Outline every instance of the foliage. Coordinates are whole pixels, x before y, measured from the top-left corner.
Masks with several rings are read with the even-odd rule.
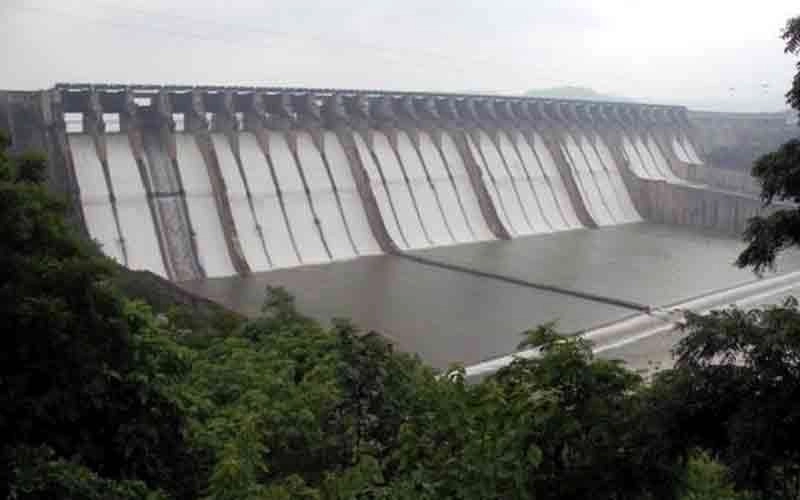
[[[754,496],[747,492],[737,492],[731,483],[730,472],[725,466],[714,460],[706,453],[698,451],[690,460],[687,465],[687,471],[686,490],[680,500],[753,500]]]
[[[167,500],[163,492],[150,490],[143,482],[126,480],[116,481],[105,479],[80,464],[55,457],[53,450],[43,447],[33,449],[24,447],[13,450],[13,481],[8,498],[15,499],[48,500],[52,499],[71,500]]]
[[[800,208],[780,208],[765,216],[758,216],[751,218],[743,236],[748,245],[738,258],[736,263],[740,267],[753,267],[756,272],[773,267],[778,254],[787,248],[800,245]],[[752,173],[762,184],[762,199],[766,207],[776,201],[786,201],[796,204],[800,201],[800,140],[794,138],[782,146],[776,151],[763,156],[756,161]],[[785,52],[789,54],[800,55],[800,16],[788,20],[782,36],[785,42]],[[792,87],[786,94],[788,104],[800,113],[800,61],[798,64]]]
[[[48,193],[42,183],[45,167],[42,157],[30,154],[14,160],[6,155],[7,140],[2,137],[0,152],[0,322],[4,329],[6,343],[0,355],[0,434],[7,437],[0,447],[0,497],[8,495],[14,449],[48,447],[57,456],[109,479],[137,478],[180,497],[191,494],[192,458],[183,442],[183,418],[178,407],[159,391],[157,386],[141,379],[145,366],[140,363],[142,343],[136,337],[136,325],[129,323],[124,300],[110,287],[111,267],[95,246],[78,238],[64,220],[65,205]]]
[[[688,315],[687,335],[676,348],[677,362],[676,369],[660,375],[653,390],[666,396],[661,399],[661,413],[675,425],[674,432],[684,438],[687,446],[695,446],[708,450],[729,468],[735,485],[739,488],[763,493],[765,499],[800,499],[800,442],[795,438],[800,424],[800,312],[794,299],[790,299],[783,305],[748,311],[733,309],[712,312],[709,316]]]

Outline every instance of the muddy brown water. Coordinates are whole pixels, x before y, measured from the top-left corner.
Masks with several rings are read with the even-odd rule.
[[[248,277],[221,278],[184,282],[181,286],[249,315],[257,314],[264,300],[266,285],[283,286],[295,296],[299,309],[325,323],[333,317],[350,318],[364,330],[376,330],[391,339],[400,349],[419,354],[423,360],[440,369],[452,363],[470,364],[514,351],[520,340],[520,331],[556,319],[561,330],[570,333],[620,319],[637,311],[413,262],[397,256],[382,255],[317,266],[310,266],[255,274]],[[757,278],[749,271],[737,269],[731,264],[744,246],[739,240],[689,228],[642,223],[591,230],[580,230],[522,238],[445,247],[413,252],[428,258],[479,270],[651,305],[662,306],[697,295],[749,282]],[[793,255],[780,260],[778,272],[800,269],[800,257]]]

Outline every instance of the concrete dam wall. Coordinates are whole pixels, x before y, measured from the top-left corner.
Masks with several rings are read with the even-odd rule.
[[[722,194],[695,184],[690,174],[705,166],[685,108],[621,103],[605,103],[513,97],[319,89],[62,85],[43,92],[0,92],[0,128],[10,129],[16,150],[34,146],[48,153],[51,184],[72,199],[78,224],[110,257],[131,268],[149,270],[175,281],[235,275],[356,258],[360,256],[629,223],[647,219],[740,231],[746,219],[761,209],[757,198],[733,193]]]

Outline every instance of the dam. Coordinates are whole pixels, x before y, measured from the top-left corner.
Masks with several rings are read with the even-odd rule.
[[[755,276],[730,266],[741,246],[737,239],[749,218],[765,210],[750,184],[704,162],[702,144],[686,107],[481,95],[335,89],[62,84],[41,92],[0,92],[0,128],[10,129],[15,150],[35,147],[48,153],[51,185],[71,200],[75,222],[110,257],[130,269],[146,270],[247,314],[258,312],[267,285],[282,285],[295,294],[300,308],[319,318],[350,317],[365,329],[375,329],[437,367],[475,362],[513,352],[521,331],[554,319],[564,331],[581,331],[675,304],[691,297],[749,284]],[[790,255],[779,264],[781,273],[797,269],[800,261]]]

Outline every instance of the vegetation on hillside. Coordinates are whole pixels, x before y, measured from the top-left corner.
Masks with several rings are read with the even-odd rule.
[[[557,87],[538,89],[532,89],[525,92],[526,96],[550,98],[575,99],[601,101],[617,101],[621,102],[630,101],[630,99],[611,95],[603,94],[587,87],[575,86],[562,86]]]

